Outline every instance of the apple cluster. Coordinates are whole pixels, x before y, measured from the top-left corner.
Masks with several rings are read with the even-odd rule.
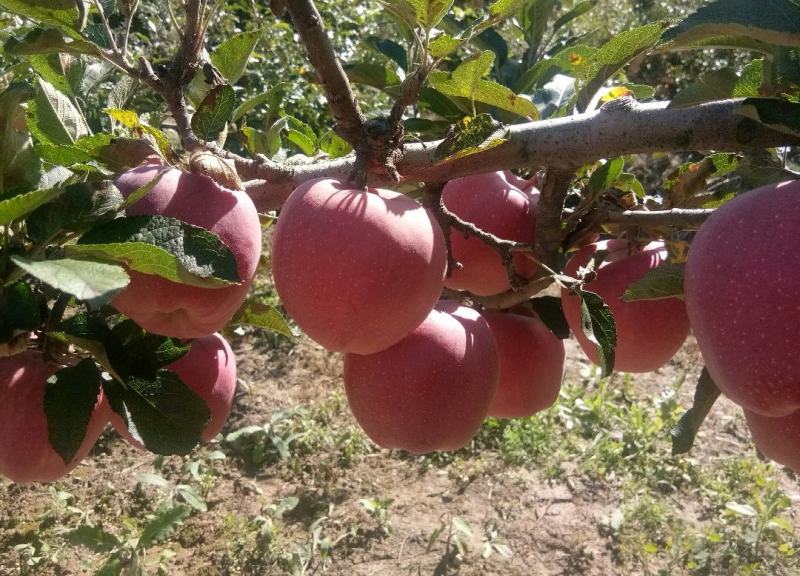
[[[147,194],[126,208],[126,215],[158,215],[169,216],[213,232],[234,254],[241,283],[218,288],[205,288],[175,283],[160,277],[129,270],[130,284],[111,302],[115,308],[151,333],[192,341],[189,353],[164,368],[177,374],[185,385],[206,402],[211,415],[201,437],[207,441],[219,433],[231,409],[236,386],[236,360],[228,342],[218,333],[242,305],[255,275],[261,251],[261,227],[255,206],[245,193],[224,188],[206,175],[185,172],[156,163],[146,163],[119,176],[115,183],[125,198],[159,178]],[[48,379],[62,367],[41,352],[31,351],[0,359],[0,473],[15,482],[49,482],[66,475],[87,455],[109,421],[121,436],[137,447],[143,447],[128,428],[129,424],[113,410],[100,391],[82,444],[72,460],[66,463],[50,444],[44,398]]]
[[[499,253],[474,236],[451,235],[451,255],[460,265],[447,277],[446,241],[432,213],[404,194],[376,188],[360,189],[333,179],[317,179],[303,184],[292,193],[282,210],[272,242],[273,278],[286,310],[304,332],[328,350],[344,353],[344,384],[351,411],[368,436],[379,445],[420,454],[438,450],[455,450],[469,443],[487,416],[507,418],[528,416],[551,407],[558,397],[564,369],[565,351],[563,343],[528,308],[480,312],[457,302],[440,299],[444,287],[481,296],[495,295],[510,289],[507,269]],[[654,244],[637,251],[630,250],[626,241],[590,245],[577,253],[567,267],[573,271],[586,264],[598,249],[609,252],[588,286],[607,300],[618,320],[618,362],[624,371],[651,371],[668,361],[688,335],[688,321],[682,300],[623,302],[620,298],[630,282],[637,280],[665,259],[664,244]],[[505,171],[453,179],[442,190],[442,202],[451,213],[500,238],[533,245],[539,192],[534,184]],[[593,345],[581,335],[578,297],[565,290],[562,298],[566,317],[591,360],[598,361]],[[512,266],[520,276],[529,278],[538,272],[535,261],[515,253]],[[651,321],[662,323],[663,329],[651,334]]]

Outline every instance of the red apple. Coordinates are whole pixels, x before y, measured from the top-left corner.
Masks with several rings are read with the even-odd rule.
[[[412,199],[395,192],[373,188],[362,190],[334,179],[320,179],[304,183],[294,191],[284,206],[274,233],[272,248],[272,271],[278,293],[286,310],[306,334],[329,350],[369,354],[385,349],[402,339],[425,319],[441,293],[446,266],[446,251],[443,234],[431,214]]]
[[[496,391],[498,372],[498,357],[496,344],[488,323],[475,311],[452,302],[440,302],[429,314],[425,321],[402,340],[386,350],[370,355],[346,354],[344,360],[344,379],[348,401],[353,415],[370,438],[384,448],[399,448],[417,454],[440,450],[455,450],[468,444],[480,428]]]
[[[671,359],[688,337],[689,323],[684,303],[678,298],[624,302],[622,296],[630,284],[640,279],[650,270],[661,264],[668,257],[664,243],[654,242],[630,255],[628,242],[624,240],[607,240],[585,246],[575,253],[569,261],[564,271],[567,276],[576,276],[578,268],[586,266],[597,250],[607,251],[608,255],[596,271],[596,278],[586,284],[585,288],[601,296],[612,312],[616,324],[617,340],[614,368],[619,371],[630,372],[648,372],[656,370]],[[565,316],[572,331],[584,352],[592,362],[599,365],[599,358],[596,348],[586,337],[581,329],[580,310],[580,298],[562,289],[562,304]]]
[[[725,395],[749,411],[772,417],[789,416],[800,409],[800,254],[795,246],[800,225],[800,181],[791,181],[762,187],[738,196],[717,209],[698,231],[691,245],[685,271],[685,298],[691,325],[710,374]]]
[[[508,180],[518,183],[521,179],[509,173],[495,172],[464,177],[452,180],[445,185],[442,196],[443,203],[454,214],[499,238],[533,244],[535,236],[535,219],[533,198]],[[462,269],[454,270],[444,284],[449,288],[467,290],[477,295],[493,295],[510,289],[507,272],[498,253],[475,236],[466,236],[455,230],[451,230],[451,244],[453,257],[462,265]],[[515,254],[512,259],[517,272],[523,276],[532,276],[538,267],[522,254]]]
[[[208,335],[223,328],[243,302],[254,277],[261,250],[261,228],[257,212],[251,200],[245,193],[222,188],[207,176],[184,172],[150,163],[130,170],[119,177],[115,183],[125,197],[149,182],[162,170],[167,171],[147,195],[126,210],[128,215],[161,215],[173,217],[215,233],[233,251],[241,284],[219,288],[205,288],[175,283],[160,277],[129,271],[131,279],[128,287],[115,297],[112,305],[151,333],[181,338],[195,338]]]
[[[41,482],[52,482],[66,475],[85,458],[109,421],[109,413],[101,391],[86,431],[84,439],[72,460],[67,464],[52,447],[49,440],[47,418],[43,406],[47,379],[61,367],[49,361],[38,351],[28,351],[14,356],[0,358],[0,473],[16,483]]]
[[[796,411],[785,416],[772,418],[745,409],[744,412],[748,426],[756,446],[765,456],[778,463],[788,467],[797,473],[800,473],[800,411]]]
[[[221,432],[230,413],[236,389],[237,377],[235,356],[228,342],[219,333],[194,340],[188,353],[178,360],[165,367],[179,376],[186,386],[203,399],[207,404],[211,417],[200,438],[205,441],[210,441]],[[142,444],[130,435],[123,419],[112,410],[110,416],[111,425],[123,438],[136,447],[143,448]]]
[[[559,395],[564,369],[565,353],[564,344],[537,318],[510,313],[484,312],[483,316],[489,324],[496,340],[499,356],[499,375],[497,392],[489,410],[489,416],[506,418],[525,417],[548,408],[554,404]]]

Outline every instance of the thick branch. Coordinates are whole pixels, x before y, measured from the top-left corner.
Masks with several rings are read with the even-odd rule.
[[[713,213],[715,209],[677,209],[654,211],[622,211],[618,212],[610,211],[603,213],[600,217],[604,222],[644,226],[672,226],[676,227],[691,226],[699,226]]]
[[[365,120],[350,86],[349,81],[340,63],[324,27],[321,17],[312,0],[289,0],[287,7],[293,22],[309,55],[309,59],[316,70],[324,88],[329,107],[332,113],[341,136],[357,150],[363,135]]]
[[[500,145],[480,152],[437,165],[435,150],[439,142],[406,145],[398,170],[405,182],[440,182],[465,175],[505,169],[542,166],[563,166],[566,160],[579,164],[627,154],[679,151],[734,151],[746,149],[800,144],[800,138],[774,130],[737,114],[742,99],[718,101],[684,108],[668,108],[668,102],[640,103],[627,101],[624,106],[618,103],[590,113],[511,126],[507,141]],[[343,159],[300,166],[285,166],[241,159],[248,172],[241,174],[244,179],[260,179],[274,184],[276,190],[267,196],[273,197],[285,194],[305,180],[322,177],[347,178],[353,169],[355,161],[353,155]],[[378,185],[392,182],[386,175],[371,174],[370,184]],[[262,194],[270,187],[265,184]]]

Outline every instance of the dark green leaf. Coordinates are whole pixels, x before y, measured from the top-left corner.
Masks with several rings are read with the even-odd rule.
[[[616,327],[612,312],[598,294],[582,289],[579,293],[581,300],[581,328],[587,339],[595,345],[600,361],[601,373],[603,377],[610,375],[613,370],[617,342]]]
[[[693,446],[697,432],[719,396],[720,391],[708,372],[707,368],[704,367],[696,385],[692,407],[684,413],[678,423],[670,432],[672,439],[672,455],[688,453]]]
[[[587,0],[578,3],[570,10],[558,18],[554,23],[552,27],[554,31],[559,29],[568,23],[586,13],[592,9],[597,5],[598,0]]]
[[[237,107],[233,112],[232,119],[234,122],[239,120],[243,116],[259,106],[266,104],[271,111],[276,111],[280,108],[283,96],[288,88],[288,83],[279,83],[267,91],[252,97],[248,99]]]
[[[15,330],[30,331],[39,328],[42,322],[40,305],[30,286],[25,281],[20,281],[5,287],[0,295],[0,341],[6,342],[13,337]]]
[[[117,537],[111,533],[107,532],[100,527],[84,524],[66,533],[66,537],[70,544],[74,546],[84,546],[95,552],[99,553],[112,551],[115,547],[120,545],[121,541]]]
[[[761,0],[757,3],[750,0],[715,0],[704,5],[681,22],[664,33],[663,42],[675,44],[689,44],[705,38],[726,37],[743,37],[770,44],[792,46],[800,46],[800,4],[795,0]]]
[[[201,434],[210,417],[210,413],[204,400],[190,390],[177,374],[168,370],[160,370],[155,379],[150,380],[134,376],[126,377],[124,387],[115,381],[105,383],[104,388],[111,407],[125,422],[132,437],[142,442],[147,449],[157,454],[168,455],[189,453],[199,442]]]
[[[176,219],[163,216],[135,216],[123,218],[118,218],[94,228],[82,236],[78,244],[65,246],[65,254],[70,257],[107,261],[124,264],[134,270],[148,274],[154,274],[176,282],[204,287],[217,287],[240,282],[236,260],[229,248],[211,232]]]
[[[529,0],[526,5],[521,14],[521,25],[525,39],[529,46],[531,53],[537,53],[540,47],[544,34],[547,29],[547,25],[548,21],[554,12],[556,4],[555,0]]]
[[[319,139],[319,149],[331,158],[337,158],[345,156],[352,151],[351,145],[337,134],[334,130],[328,130]]]
[[[0,95],[0,198],[4,198],[9,193],[17,190],[26,191],[37,186],[41,172],[41,162],[33,147],[30,135],[26,129],[25,109],[21,104],[34,96],[34,92],[28,84],[14,83],[7,87]]]
[[[156,515],[143,529],[138,542],[138,549],[143,550],[148,548],[154,544],[172,535],[175,531],[189,516],[191,512],[191,508],[186,505],[180,504],[159,510]]]
[[[669,107],[682,107],[689,106],[709,101],[726,99],[732,96],[736,85],[739,80],[738,76],[734,71],[727,69],[722,69],[709,72],[700,77],[698,81],[694,82],[678,92],[670,103]]]
[[[21,41],[13,37],[6,42],[4,48],[7,53],[15,55],[56,54],[62,53],[73,54],[83,54],[98,57],[102,54],[99,47],[92,43],[84,40],[66,39],[61,32],[55,29],[43,29],[37,28],[28,33]]]
[[[800,136],[800,103],[795,103],[782,100],[763,98],[747,98],[737,111],[738,114],[751,118],[773,129],[796,136]]]
[[[403,46],[391,40],[374,36],[368,36],[365,41],[368,46],[390,58],[404,71],[408,69],[408,59],[406,50]]]
[[[529,301],[530,305],[539,318],[547,327],[552,332],[560,339],[567,339],[570,335],[570,330],[562,309],[561,298],[553,296],[540,296]]]
[[[67,465],[72,461],[85,438],[88,426],[100,392],[102,379],[100,372],[92,359],[83,359],[77,365],[61,369],[48,379],[44,398],[44,410],[47,417],[49,442]]]
[[[623,300],[627,301],[648,300],[654,300],[668,298],[683,298],[683,290],[684,264],[670,263],[664,263],[650,270],[645,276],[629,285],[623,295]]]
[[[205,140],[213,140],[225,127],[232,118],[236,100],[234,90],[230,85],[224,84],[211,89],[201,103],[191,120],[191,125],[196,134]]]

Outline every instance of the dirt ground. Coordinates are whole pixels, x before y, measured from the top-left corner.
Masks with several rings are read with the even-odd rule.
[[[16,486],[0,479],[0,574],[134,574],[137,567],[149,574],[204,575],[251,574],[411,575],[482,574],[514,575],[715,574],[800,574],[796,555],[800,485],[790,473],[757,461],[737,408],[723,399],[714,409],[689,456],[671,457],[668,428],[688,405],[701,364],[692,339],[668,366],[653,374],[600,382],[575,343],[569,340],[565,392],[551,413],[514,426],[487,425],[472,447],[455,454],[416,458],[400,452],[380,450],[362,436],[346,407],[340,376],[341,360],[302,338],[293,344],[273,336],[247,335],[235,341],[240,379],[235,408],[224,434],[245,430],[239,437],[206,445],[187,457],[158,458],[127,446],[113,431],[107,431],[88,459],[69,477],[52,486]],[[142,528],[162,509],[188,502],[192,494],[201,502],[145,548]],[[95,531],[92,544],[75,535],[89,528]],[[116,568],[102,573],[101,568],[116,557]],[[110,544],[102,539],[105,532],[116,537]]]

